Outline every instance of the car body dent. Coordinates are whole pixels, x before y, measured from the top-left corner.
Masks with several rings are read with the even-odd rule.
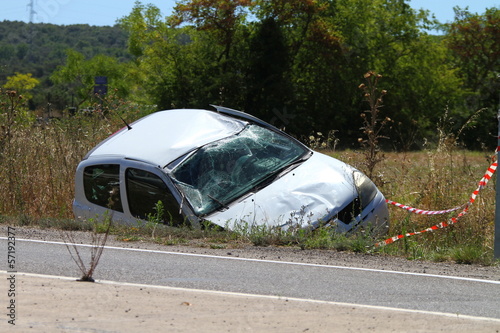
[[[194,149],[237,133],[243,129],[247,122],[240,120],[226,117],[218,113],[192,109],[160,111],[140,119],[130,125],[131,129],[124,128],[104,141],[90,152],[86,157],[110,155],[124,156],[128,158],[142,160],[158,165],[163,166]],[[187,116],[190,121],[185,121]]]
[[[205,215],[196,216],[185,195],[177,186],[171,173],[175,171],[175,167],[199,148],[222,139],[228,138],[239,133],[249,124],[255,123],[268,129],[275,131],[305,147],[306,146],[270,125],[239,111],[217,107],[219,112],[204,110],[185,109],[160,111],[140,119],[129,126],[133,129],[124,128],[103,141],[88,153],[78,166],[75,178],[75,196],[73,207],[75,216],[85,218],[109,216],[115,221],[126,224],[134,224],[141,221],[130,213],[125,183],[125,169],[130,168],[139,168],[155,174],[163,180],[180,206],[179,211],[171,214],[181,214],[195,226],[206,220],[223,227],[233,229],[237,228],[239,223],[286,228],[293,226],[312,229],[322,224],[328,224],[342,232],[349,232],[361,226],[373,225],[381,229],[387,229],[389,216],[386,202],[381,192],[377,189],[374,197],[351,221],[341,221],[337,218],[340,211],[347,209],[360,194],[356,185],[355,174],[357,170],[346,163],[307,148],[311,155],[299,160],[270,183],[251,191]],[[83,171],[85,167],[105,163],[120,165],[120,195],[124,212],[113,211],[89,202],[85,196],[83,186]]]
[[[213,223],[225,227],[234,228],[237,223],[243,222],[253,224],[264,224],[285,228],[296,225],[303,227],[317,227],[320,222],[326,223],[357,196],[352,180],[355,169],[340,161],[320,153],[315,152],[308,160],[287,174],[270,185],[230,205],[228,209],[211,214],[205,218]],[[381,210],[379,218],[383,220],[388,218],[388,213]],[[342,231],[349,231],[351,227],[344,227]]]

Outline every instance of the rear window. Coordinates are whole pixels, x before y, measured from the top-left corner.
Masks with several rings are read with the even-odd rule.
[[[122,202],[120,196],[120,190],[119,173],[120,169],[119,165],[113,164],[105,164],[101,165],[98,165],[86,167],[84,171],[84,189],[85,195],[88,201],[97,205],[114,210],[119,212],[123,212]]]
[[[177,202],[166,185],[161,178],[154,174],[140,169],[128,168],[126,172],[126,179],[127,195],[130,211],[133,216],[138,218],[147,220],[150,215],[156,215],[158,202],[161,201],[163,208],[163,213],[161,217],[165,223],[172,223],[176,224],[182,222],[182,217],[179,213],[179,206]]]

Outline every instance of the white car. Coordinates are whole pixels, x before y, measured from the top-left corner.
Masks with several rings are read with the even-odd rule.
[[[77,168],[73,211],[77,218],[94,218],[109,215],[115,222],[133,224],[156,213],[159,201],[163,202],[165,223],[175,224],[187,221],[196,226],[205,221],[233,230],[239,224],[277,226],[285,229],[296,227],[313,229],[321,225],[329,225],[341,232],[348,232],[364,226],[385,234],[388,224],[388,211],[385,198],[369,178],[354,168],[338,160],[310,149],[297,140],[269,124],[246,113],[222,107],[215,106],[216,111],[193,109],[178,109],[155,112],[128,125],[102,142],[87,154]]]

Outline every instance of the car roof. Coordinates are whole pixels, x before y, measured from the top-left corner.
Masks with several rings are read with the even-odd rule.
[[[155,112],[138,120],[114,134],[102,142],[87,154],[86,158],[117,156],[144,161],[163,167],[172,161],[194,149],[214,141],[222,139],[238,133],[246,126],[247,122],[212,111],[197,109],[176,109]]]

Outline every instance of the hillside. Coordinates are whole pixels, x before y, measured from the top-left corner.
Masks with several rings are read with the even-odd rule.
[[[25,73],[32,73],[34,77],[40,80],[42,84],[37,90],[39,94],[52,84],[47,79],[57,66],[64,64],[66,57],[66,50],[70,48],[79,52],[90,58],[98,54],[102,54],[115,57],[121,60],[128,60],[130,56],[127,51],[127,33],[118,27],[79,25],[72,25],[62,26],[40,23],[32,24],[16,21],[2,21],[0,25],[0,85],[4,84],[7,77],[12,75],[16,72]]]

